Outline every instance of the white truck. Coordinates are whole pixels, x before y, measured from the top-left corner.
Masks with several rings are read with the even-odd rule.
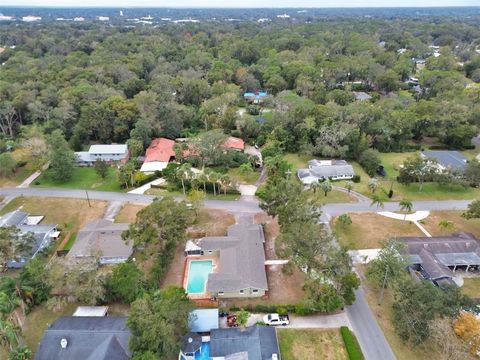
[[[277,313],[272,313],[264,316],[263,321],[266,325],[271,326],[278,326],[280,325],[285,326],[289,324],[289,316],[287,315],[281,315]]]

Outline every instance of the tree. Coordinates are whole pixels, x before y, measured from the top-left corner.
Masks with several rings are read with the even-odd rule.
[[[213,171],[212,171],[207,174],[209,182],[213,185],[214,195],[215,197],[217,192],[216,188],[216,185],[220,176],[219,174]]]
[[[253,171],[252,165],[249,163],[244,163],[239,166],[239,172],[244,175],[252,173]]]
[[[375,192],[378,187],[378,180],[375,178],[370,178],[368,182],[368,186],[372,193],[376,193]]]
[[[50,161],[49,170],[53,180],[59,182],[66,182],[70,180],[73,175],[75,160],[74,152],[70,150],[62,132],[59,130],[55,130],[48,138],[48,144],[50,148],[50,152],[49,161]]]
[[[3,153],[1,154],[0,155],[0,175],[5,176],[9,176],[13,173],[16,168],[17,164],[10,153]]]
[[[406,275],[406,269],[408,265],[408,256],[406,252],[406,247],[405,243],[392,238],[382,244],[382,247],[376,258],[369,262],[366,274],[368,279],[374,284],[379,287],[390,288]]]
[[[0,319],[0,345],[5,348],[9,350],[10,352],[18,346],[18,331],[20,330],[9,321],[4,319]]]
[[[378,151],[374,149],[367,149],[360,155],[359,162],[360,164],[366,172],[370,177],[374,177],[381,164],[380,156]]]
[[[352,181],[348,181],[345,186],[345,187],[348,191],[349,194],[353,189],[354,185],[354,183]]]
[[[441,220],[438,224],[439,227],[445,230],[453,230],[455,226],[453,222],[448,220]]]
[[[468,205],[468,210],[462,214],[462,217],[466,218],[467,220],[470,219],[480,218],[480,200],[475,200]]]
[[[200,190],[193,190],[193,189],[188,192],[186,200],[191,204],[192,204],[196,214],[198,217],[198,211],[203,205],[203,201],[205,200],[206,194],[206,193]]]
[[[476,159],[469,161],[466,166],[464,173],[464,177],[466,181],[470,186],[475,187],[480,187],[480,162]]]
[[[438,162],[434,159],[421,158],[420,154],[407,159],[404,163],[402,168],[400,168],[399,173],[398,182],[405,184],[409,184],[416,181],[420,184],[419,191],[421,191],[425,181],[432,181],[438,173]]]
[[[178,354],[178,350],[181,345],[180,340],[183,335],[189,331],[189,314],[193,308],[193,304],[182,287],[170,286],[151,294],[147,294],[133,302],[131,307],[130,314],[127,324],[132,333],[129,345],[132,351],[137,352],[145,352],[149,351],[155,353],[158,358],[167,360],[172,358]]]
[[[449,318],[438,318],[430,326],[430,340],[433,342],[434,356],[439,359],[444,360],[464,360],[470,358],[468,346],[465,342],[462,341],[453,330],[452,320]]]
[[[0,263],[4,268],[8,260],[15,260],[20,261],[21,258],[30,258],[32,249],[35,240],[31,232],[25,233],[21,233],[20,229],[11,225],[10,227],[0,227]]]
[[[338,217],[338,221],[341,225],[341,226],[345,228],[346,227],[352,224],[352,222],[351,217],[347,214],[343,214]]]
[[[223,188],[224,194],[225,196],[228,188],[229,187],[230,187],[232,182],[231,178],[226,174],[220,176],[218,180],[220,187]]]
[[[316,191],[321,188],[320,182],[317,180],[318,181],[313,181],[309,186],[309,188],[314,192],[312,193],[316,194]]]
[[[101,159],[97,159],[94,164],[94,169],[97,174],[98,175],[103,179],[105,179],[108,173],[108,165],[105,161]]]
[[[145,285],[144,276],[133,261],[129,261],[118,265],[113,268],[111,276],[106,279],[107,297],[115,301],[121,301],[127,304],[131,303],[145,291]]]
[[[327,196],[328,192],[331,192],[332,190],[332,185],[331,183],[328,179],[320,183],[320,187],[324,193],[325,197]]]
[[[133,187],[135,184],[135,182],[136,166],[134,161],[128,161],[125,165],[119,168],[118,175],[118,179],[121,184],[126,188]]]
[[[379,207],[383,209],[384,207],[384,200],[378,194],[374,194],[372,197],[372,201],[370,205],[371,206],[376,205],[377,211]]]
[[[410,200],[406,199],[402,199],[399,204],[400,206],[401,211],[404,211],[404,220],[406,220],[406,217],[407,213],[411,212],[413,208],[413,204]]]
[[[467,344],[472,354],[476,355],[480,349],[480,322],[474,314],[466,311],[460,313],[456,320],[454,321],[453,326],[455,333],[458,336]]]
[[[179,167],[177,169],[177,177],[181,180],[182,188],[184,196],[186,195],[185,180],[191,179],[193,175],[193,173],[191,170],[192,165],[188,163],[184,163]]]
[[[22,345],[17,347],[10,352],[8,360],[27,360],[31,359],[32,355],[32,351],[25,346]]]
[[[238,313],[237,316],[237,322],[241,327],[245,327],[246,326],[250,315],[249,315],[248,311],[247,311],[242,308]]]

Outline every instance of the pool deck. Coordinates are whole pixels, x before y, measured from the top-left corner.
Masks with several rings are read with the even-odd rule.
[[[213,268],[212,269],[212,273],[218,272],[219,266],[219,258],[215,256],[210,256],[188,256],[185,261],[185,264],[183,280],[183,286],[185,290],[187,290],[190,265],[191,261],[212,261]],[[188,293],[188,297],[193,300],[210,300],[211,296],[206,292],[201,293],[189,294]],[[206,288],[206,282],[205,285]]]

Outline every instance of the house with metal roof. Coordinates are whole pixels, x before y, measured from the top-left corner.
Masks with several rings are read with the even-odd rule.
[[[308,169],[300,169],[297,171],[297,175],[300,181],[306,185],[310,185],[314,182],[320,182],[327,179],[335,181],[336,180],[344,180],[353,178],[355,174],[353,167],[344,160],[317,160],[315,159],[308,162]]]
[[[131,333],[127,326],[127,317],[91,316],[65,316],[57,319],[45,332],[35,356],[34,360],[128,360],[132,355],[128,343],[131,336]]]
[[[417,273],[423,278],[429,280],[438,285],[445,283],[455,283],[456,278],[455,272],[461,269],[467,272],[474,269],[479,269],[480,265],[480,242],[471,234],[462,232],[453,234],[449,236],[427,237],[399,237],[398,239],[406,243],[410,262],[410,268]]]
[[[244,99],[252,103],[257,104],[258,104],[264,101],[268,94],[267,91],[264,91],[258,90],[256,91],[246,91],[243,95]]]
[[[126,144],[97,144],[95,145],[91,145],[88,151],[79,152],[75,152],[77,166],[91,166],[99,159],[108,162],[119,162],[124,163],[128,160],[129,156],[128,147]]]
[[[353,92],[354,95],[356,100],[359,101],[364,101],[371,100],[372,98],[372,96],[371,96],[365,92]]]
[[[84,226],[78,233],[77,238],[67,256],[71,258],[88,258],[94,256],[99,255],[99,260],[101,264],[117,264],[127,261],[133,251],[133,243],[129,240],[125,242],[122,238],[122,232],[128,229],[129,224],[123,223],[116,223],[103,219],[99,219],[91,222]]]
[[[55,224],[41,224],[39,223],[44,217],[31,216],[27,213],[22,211],[17,210],[3,215],[0,219],[0,227],[15,227],[19,230],[19,234],[22,236],[30,235],[31,242],[31,247],[28,255],[7,261],[7,267],[12,268],[22,268],[28,261],[30,259],[34,257],[41,251],[49,246],[52,240],[57,239],[60,234],[57,229]]]
[[[275,328],[266,326],[254,325],[256,326],[248,327],[243,329],[239,328],[232,328],[212,330],[210,336],[210,357],[214,359],[245,360],[275,360],[280,359],[278,342]]]
[[[227,232],[227,236],[209,237],[205,237],[201,239],[195,244],[191,241],[186,245],[190,247],[186,251],[187,255],[202,255],[219,257],[219,266],[211,273],[209,273],[206,288],[207,292],[212,296],[217,297],[231,298],[240,297],[260,297],[264,295],[268,289],[268,286],[265,267],[265,253],[264,246],[265,240],[262,226],[257,224],[248,225],[242,224],[237,224],[229,227]]]
[[[420,155],[424,158],[428,158],[435,159],[438,163],[440,170],[444,170],[461,171],[465,170],[467,163],[467,158],[458,151],[441,150],[437,151],[427,150],[429,151],[422,151]]]

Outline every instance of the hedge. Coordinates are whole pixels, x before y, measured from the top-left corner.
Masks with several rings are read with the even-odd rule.
[[[343,340],[350,360],[364,360],[364,357],[359,345],[355,336],[348,327],[344,326],[343,325],[340,329]]]

